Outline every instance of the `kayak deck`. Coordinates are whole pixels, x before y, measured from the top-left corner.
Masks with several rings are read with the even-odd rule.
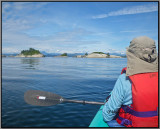
[[[90,127],[109,127],[107,123],[104,122],[102,114],[103,104],[98,111],[94,118],[89,126]]]

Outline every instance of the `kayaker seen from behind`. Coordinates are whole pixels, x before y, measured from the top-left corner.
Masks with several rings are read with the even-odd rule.
[[[103,118],[106,123],[111,127],[158,127],[158,58],[155,43],[152,39],[145,36],[141,36],[141,37],[134,38],[130,43],[130,45],[126,52],[127,58],[127,67],[123,69],[121,74],[116,82],[114,87],[111,93],[111,95],[107,102],[105,104],[103,110]]]

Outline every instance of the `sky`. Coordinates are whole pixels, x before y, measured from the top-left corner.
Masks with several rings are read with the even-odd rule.
[[[2,2],[2,53],[18,53],[22,51],[31,48],[37,49],[49,53],[83,53],[87,52],[89,53],[97,51],[106,53],[108,52],[125,53],[126,49],[129,45],[131,40],[136,37],[141,36],[147,36],[155,40],[157,46],[158,44],[158,2]]]

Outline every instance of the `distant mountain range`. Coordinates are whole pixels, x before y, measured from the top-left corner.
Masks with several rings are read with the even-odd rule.
[[[10,56],[15,56],[19,53],[4,53],[1,55]]]
[[[122,56],[126,56],[126,54],[122,53],[108,53],[111,55]]]
[[[64,53],[48,53],[44,51],[40,51],[41,53],[47,57],[59,56],[60,55]],[[78,55],[85,55],[85,53],[67,53],[68,57],[74,57]],[[15,56],[20,53],[5,53],[1,55],[10,56]],[[126,56],[126,54],[118,53],[108,53],[111,55],[122,56]]]
[[[48,53],[44,51],[41,51],[41,53],[47,57],[59,56],[60,55],[64,53]],[[85,53],[67,53],[68,57],[74,57],[78,55],[85,55]]]
[[[46,56],[58,56],[64,53],[48,53],[44,51],[41,51],[42,54]],[[66,54],[70,57],[73,57],[79,55],[85,55],[85,53],[68,53]],[[126,56],[126,54],[118,53],[108,53],[111,55],[122,56]],[[89,54],[89,53],[88,52],[88,54]]]

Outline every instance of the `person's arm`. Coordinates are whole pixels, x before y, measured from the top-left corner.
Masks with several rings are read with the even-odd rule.
[[[103,115],[104,121],[111,121],[117,113],[119,109],[123,103],[123,101],[125,96],[125,92],[122,80],[122,78],[126,77],[124,75],[120,75],[111,93],[111,95],[107,102],[105,104],[103,110]]]

